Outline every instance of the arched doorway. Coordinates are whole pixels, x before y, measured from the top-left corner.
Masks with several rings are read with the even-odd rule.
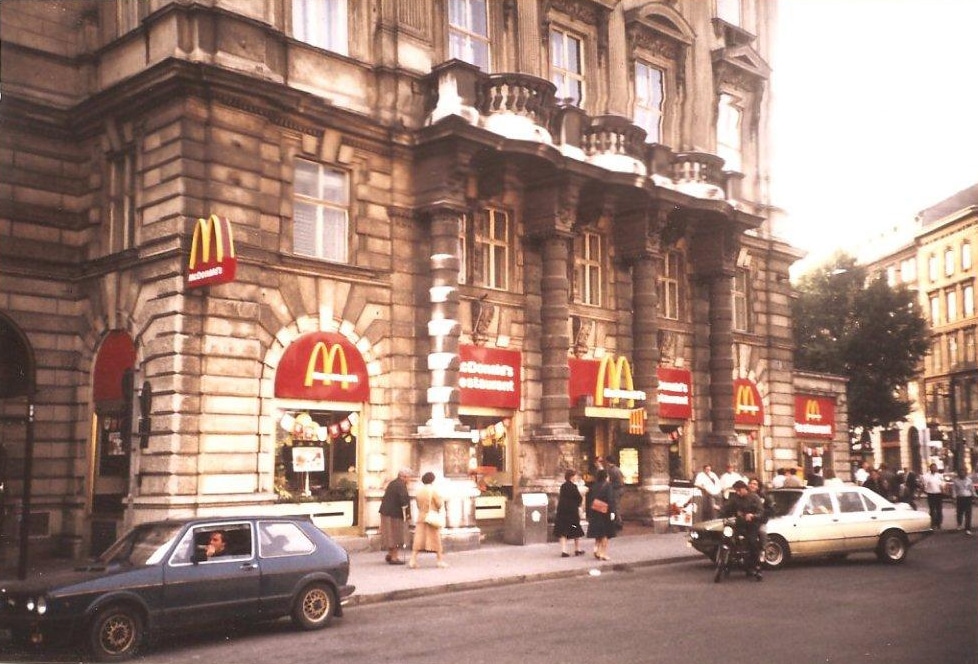
[[[33,351],[26,337],[16,325],[0,312],[0,425],[2,429],[0,436],[0,511],[0,533],[5,532],[13,498],[10,491],[12,478],[7,476],[8,468],[7,429],[11,427],[11,442],[22,445],[23,470],[20,512],[28,518],[21,518],[19,532],[18,575],[20,579],[26,578],[29,538],[31,523],[31,483],[33,471],[34,424],[34,401],[36,389],[35,364]],[[7,554],[0,548],[0,560]]]

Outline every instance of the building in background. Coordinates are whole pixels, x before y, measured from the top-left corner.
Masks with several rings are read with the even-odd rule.
[[[904,285],[915,291],[931,326],[931,351],[925,358],[922,378],[906,388],[916,407],[906,423],[873,434],[872,456],[894,468],[905,467],[919,472],[933,462],[948,471],[961,467],[974,469],[978,450],[978,360],[976,353],[978,322],[975,307],[976,268],[974,251],[978,243],[978,184],[955,194],[920,212],[912,224],[896,229],[886,237],[884,254],[863,258],[871,278],[884,275],[891,286]]]
[[[76,554],[96,552],[128,524],[174,515],[303,509],[336,534],[374,529],[382,486],[403,466],[436,471],[449,495],[450,536],[476,542],[482,529],[480,493],[555,492],[566,467],[592,472],[598,457],[615,456],[627,477],[626,514],[665,523],[669,483],[710,462],[767,478],[781,465],[837,464],[832,442],[845,441],[845,411],[837,382],[793,373],[788,268],[801,254],[770,233],[768,56],[774,23],[773,3],[705,2],[330,0],[4,1],[0,6],[4,92],[0,104],[0,303],[2,448],[6,454],[4,544],[11,544],[20,512],[36,547]]]

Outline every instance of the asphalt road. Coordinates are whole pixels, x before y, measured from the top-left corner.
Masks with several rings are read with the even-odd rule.
[[[326,631],[308,633],[295,631],[287,621],[236,632],[171,637],[137,659],[147,664],[200,662],[227,664],[286,663],[293,664],[410,662],[457,662],[494,664],[551,662],[763,664],[768,662],[926,664],[978,664],[978,538],[943,532],[913,548],[905,565],[882,565],[871,556],[854,556],[844,561],[796,563],[781,571],[768,572],[760,583],[736,573],[720,584],[712,583],[712,568],[706,560],[611,572],[589,577],[558,580],[441,595],[351,608]],[[77,661],[77,655],[63,651],[43,659],[15,657],[8,661]]]

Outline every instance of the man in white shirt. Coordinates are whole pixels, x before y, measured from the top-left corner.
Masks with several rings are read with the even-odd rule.
[[[733,464],[727,464],[725,473],[720,476],[720,484],[723,501],[728,500],[734,484],[738,481],[742,481],[746,483],[747,479],[734,469]]]
[[[700,490],[702,494],[701,509],[701,519],[706,520],[713,519],[715,514],[716,506],[716,500],[721,496],[721,488],[719,479],[713,471],[710,464],[705,464],[702,471],[697,474],[694,479],[694,486]]]
[[[869,477],[868,463],[864,462],[854,473],[854,480],[857,485],[863,485]]]
[[[928,504],[931,521],[931,525],[934,530],[940,530],[942,525],[943,507],[943,475],[937,472],[937,464],[931,463],[929,467],[929,472],[922,474],[920,482],[921,486],[926,495]]]

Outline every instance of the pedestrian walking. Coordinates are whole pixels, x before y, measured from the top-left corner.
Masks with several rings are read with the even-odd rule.
[[[400,470],[395,478],[388,483],[381,501],[379,510],[381,517],[380,529],[381,541],[381,547],[387,550],[385,559],[388,564],[397,565],[405,564],[400,557],[400,550],[405,546],[408,522],[407,517],[410,506],[410,498],[407,486],[407,482],[413,474],[411,470],[405,468]]]
[[[972,535],[971,525],[972,523],[972,506],[975,496],[974,485],[972,480],[967,474],[964,468],[960,468],[951,483],[952,495],[955,501],[957,530],[961,531],[963,526],[966,535]]]
[[[594,557],[600,560],[609,560],[608,549],[611,538],[615,537],[617,530],[615,523],[617,506],[615,502],[614,492],[609,480],[607,469],[598,469],[595,475],[595,481],[590,494],[590,507],[588,511],[588,529],[587,536],[595,540],[594,551]]]
[[[440,568],[449,567],[443,558],[443,550],[441,536],[441,532],[444,525],[444,515],[442,511],[445,502],[433,485],[436,476],[430,471],[424,473],[421,478],[422,486],[418,491],[415,498],[418,509],[418,519],[416,523],[411,556],[407,566],[413,569],[417,567],[417,557],[419,552],[424,551],[434,552],[436,556],[436,565]]]
[[[568,557],[572,554],[567,551],[568,540],[574,540],[574,556],[580,556],[584,553],[580,545],[580,540],[584,535],[580,520],[580,510],[583,499],[578,486],[575,481],[578,475],[576,471],[568,468],[565,472],[565,482],[560,486],[554,521],[554,534],[559,540],[561,548],[561,557]]]
[[[717,507],[716,503],[722,493],[718,476],[713,472],[710,464],[705,464],[700,472],[694,477],[694,487],[700,490],[702,497],[701,501],[700,518],[703,520],[709,520],[714,518]]]
[[[918,475],[912,470],[905,469],[902,493],[902,500],[910,505],[912,509],[916,510],[916,504],[915,500],[919,489],[918,480]]]
[[[931,463],[929,467],[929,472],[923,474],[921,478],[921,485],[926,495],[931,521],[931,527],[935,530],[940,530],[942,526],[943,514],[943,476],[937,472],[937,464]]]
[[[615,502],[619,509],[616,513],[615,523],[620,530],[623,526],[623,518],[620,509],[625,489],[625,485],[623,473],[617,464],[617,458],[613,456],[605,458],[605,464],[608,474],[608,478],[614,492]]]

